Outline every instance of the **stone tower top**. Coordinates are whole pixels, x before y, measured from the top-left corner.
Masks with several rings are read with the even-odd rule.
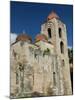
[[[47,20],[50,20],[54,18],[59,19],[59,16],[53,11],[48,15]]]

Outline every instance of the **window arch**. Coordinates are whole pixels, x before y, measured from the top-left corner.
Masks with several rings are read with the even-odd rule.
[[[48,28],[48,35],[50,39],[51,37],[51,28]]]
[[[64,44],[61,40],[60,45],[60,49],[61,53],[64,53]]]

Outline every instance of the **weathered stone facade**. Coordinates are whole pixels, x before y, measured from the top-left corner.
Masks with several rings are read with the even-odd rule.
[[[11,79],[10,77],[11,83],[11,88],[10,93],[11,91],[11,96],[12,98],[23,97],[40,96],[44,96],[61,95],[68,95],[72,94],[71,86],[70,73],[68,56],[67,45],[66,27],[67,26],[63,23],[57,18],[53,14],[52,16],[48,18],[47,22],[42,25],[41,26],[41,31],[40,33],[45,35],[47,37],[48,41],[49,42],[44,41],[44,39],[41,40],[36,42],[33,45],[30,41],[29,39],[28,41],[26,36],[25,40],[24,42],[24,38],[18,39],[20,40],[11,45],[11,69],[10,67],[11,73]]]

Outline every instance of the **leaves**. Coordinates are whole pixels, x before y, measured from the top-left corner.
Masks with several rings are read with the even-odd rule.
[[[48,47],[45,51],[44,49],[43,56],[46,55],[50,55],[50,49]]]
[[[68,49],[68,53],[69,59],[69,63],[73,63],[73,49]]]

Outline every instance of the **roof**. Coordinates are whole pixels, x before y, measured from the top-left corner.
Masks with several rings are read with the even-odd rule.
[[[53,19],[54,18],[59,19],[59,16],[53,11],[48,15],[47,20]]]
[[[18,37],[16,38],[16,42],[21,41],[25,41],[29,40],[32,41],[31,37],[26,34],[22,34],[18,35]]]
[[[47,42],[48,40],[46,36],[47,35],[42,34],[38,34],[35,39],[35,42],[39,42],[38,41],[42,40]]]

